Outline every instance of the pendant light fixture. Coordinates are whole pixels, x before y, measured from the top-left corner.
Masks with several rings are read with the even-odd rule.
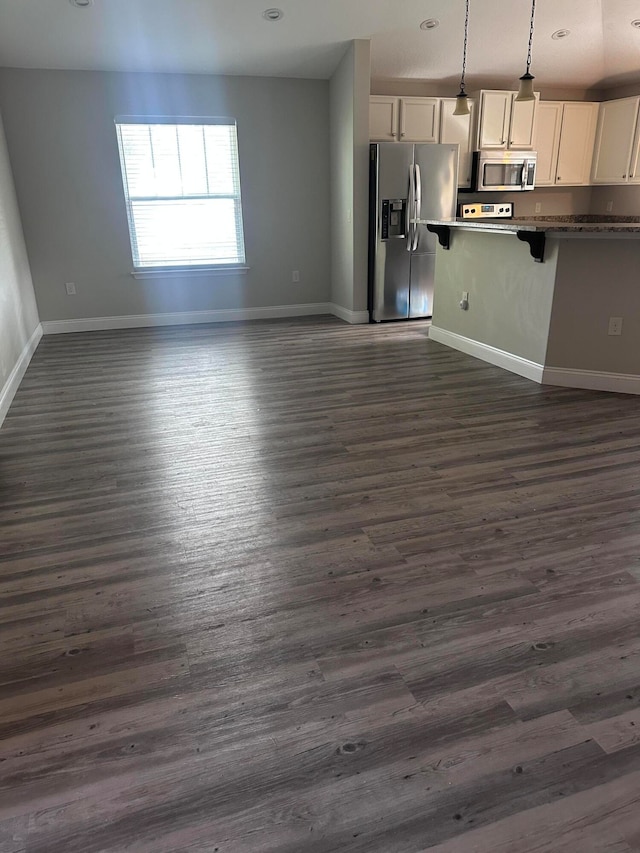
[[[456,106],[453,115],[460,116],[469,115],[470,111],[468,101],[468,96],[465,90],[466,64],[467,54],[469,11],[470,0],[466,0],[466,8],[464,32],[463,62],[459,93],[456,97]]]
[[[516,97],[516,101],[530,101],[535,100],[535,96],[533,86],[534,77],[530,74],[530,70],[532,54],[532,47],[534,31],[535,10],[536,0],[532,0],[531,18],[526,69],[525,74],[520,79],[520,84],[518,93]]]

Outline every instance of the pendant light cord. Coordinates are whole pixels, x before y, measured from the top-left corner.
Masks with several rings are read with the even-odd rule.
[[[460,87],[460,92],[464,94],[465,88],[466,67],[467,57],[468,31],[469,17],[469,10],[470,0],[466,0],[466,10],[464,32],[463,60]]]
[[[526,69],[526,73],[529,74],[532,60],[532,47],[534,32],[535,8],[536,4],[536,0],[532,0],[532,4],[531,17],[528,50]]]

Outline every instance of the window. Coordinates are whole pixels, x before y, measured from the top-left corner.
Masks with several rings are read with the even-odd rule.
[[[116,122],[134,266],[135,271],[151,271],[225,267],[245,264],[245,256],[236,127],[233,119],[196,119],[117,117]]]

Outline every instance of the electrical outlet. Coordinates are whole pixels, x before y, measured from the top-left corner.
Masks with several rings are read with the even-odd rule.
[[[67,295],[76,295],[76,287],[75,283],[74,283],[69,282],[65,284],[65,287]]]
[[[541,212],[542,208],[542,204],[539,202],[538,201],[535,205],[535,213],[537,214]]]
[[[297,269],[292,272],[292,282],[297,283],[301,282],[300,281],[300,273]]]
[[[621,336],[622,332],[623,318],[621,317],[609,317],[608,336]]]
[[[606,207],[606,211],[609,213],[611,213],[613,209],[613,202],[611,199],[609,202],[608,200]]]

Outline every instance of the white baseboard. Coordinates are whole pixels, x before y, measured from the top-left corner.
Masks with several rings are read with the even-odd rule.
[[[331,303],[310,303],[305,304],[219,310],[102,317],[47,321],[41,323],[45,334],[54,334],[119,329],[177,325],[207,324],[212,323],[329,314],[333,313]]]
[[[3,422],[31,360],[32,357],[43,335],[43,328],[39,323],[29,340],[25,345],[11,373],[7,379],[0,393],[0,427]]]
[[[369,323],[369,311],[352,311],[341,306],[335,303],[330,303],[330,309],[332,314],[350,324],[365,324]]]
[[[536,382],[542,383],[544,370],[543,365],[491,346],[432,325],[429,330],[430,339],[502,368]]]
[[[542,382],[550,385],[640,395],[640,375],[626,374],[553,367],[545,367]]]

